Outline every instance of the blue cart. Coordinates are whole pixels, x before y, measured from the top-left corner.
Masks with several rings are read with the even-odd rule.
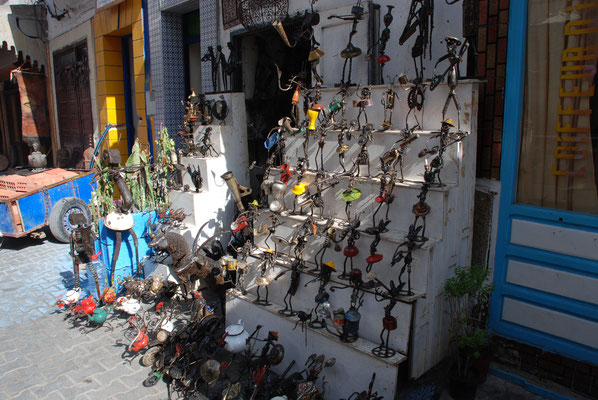
[[[29,234],[49,225],[50,230],[57,240],[65,243],[69,242],[70,232],[72,228],[67,217],[72,213],[85,213],[88,221],[92,221],[90,209],[88,205],[91,201],[92,190],[96,187],[92,180],[93,172],[85,171],[77,171],[77,176],[72,177],[34,191],[26,192],[8,199],[0,200],[0,231],[3,236],[18,238]]]

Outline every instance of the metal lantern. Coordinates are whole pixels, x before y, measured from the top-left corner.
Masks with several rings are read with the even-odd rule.
[[[288,13],[289,4],[288,0],[240,0],[239,4],[238,13],[245,28],[250,31],[264,27],[271,26],[276,21],[282,21],[287,17]]]

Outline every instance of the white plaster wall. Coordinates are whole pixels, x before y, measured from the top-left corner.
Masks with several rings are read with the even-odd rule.
[[[315,10],[319,12],[321,17],[319,25],[315,27],[315,37],[320,43],[322,49],[335,49],[331,51],[327,51],[318,68],[320,73],[326,63],[331,63],[330,70],[337,71],[337,76],[323,76],[325,86],[329,86],[340,81],[343,60],[339,55],[341,50],[346,47],[351,29],[351,22],[327,19],[328,14],[349,14],[352,7],[357,2],[353,0],[319,0],[315,6]],[[391,35],[386,47],[386,53],[391,57],[391,61],[386,64],[384,71],[384,81],[388,83],[388,76],[394,76],[400,73],[405,73],[412,80],[415,76],[415,71],[411,54],[411,48],[416,38],[416,33],[402,46],[398,46],[398,41],[407,21],[411,0],[396,0],[387,2],[375,2],[381,5],[380,12],[380,33],[384,26],[381,18],[386,12],[386,4],[396,5],[393,11],[394,20],[390,26]],[[433,68],[438,58],[447,53],[444,41],[445,36],[454,36],[462,38],[462,1],[452,5],[448,5],[443,1],[435,1],[434,8],[434,26],[432,40],[432,60],[427,56],[424,61],[424,78],[431,78],[433,74]],[[357,27],[358,32],[354,37],[353,43],[362,49],[362,55],[353,60],[352,82],[366,84],[368,80],[368,69],[363,56],[367,51],[367,45],[362,43],[367,43],[367,35],[368,17],[366,14]],[[244,29],[242,24],[226,30],[222,29],[222,19],[219,1],[218,6],[218,29],[217,44],[222,45],[227,55],[226,43],[230,41],[231,33]],[[309,2],[302,0],[289,0],[289,15],[294,16],[298,13],[303,13],[309,6]],[[462,63],[461,73],[465,74],[466,56]],[[363,2],[366,13],[368,4]],[[326,27],[335,27],[335,29],[326,29]],[[326,34],[322,36],[322,28]],[[447,67],[443,64],[441,70]]]
[[[50,73],[52,81],[52,93],[54,104],[57,103],[55,78],[53,73],[54,69],[53,53],[65,47],[83,40],[87,40],[87,46],[89,69],[89,79],[91,102],[92,114],[94,130],[94,144],[99,138],[99,122],[97,113],[96,90],[96,69],[95,52],[93,36],[91,24],[91,20],[87,20],[59,36],[50,40],[48,44],[49,60],[51,64]],[[55,106],[53,110],[54,116],[54,130],[59,133],[57,110]]]
[[[59,21],[53,18],[48,15],[48,39],[51,40],[65,33],[91,19],[95,12],[95,0],[45,0],[46,3],[51,10],[59,13],[63,10],[68,10],[69,14]]]
[[[31,36],[43,35],[45,33],[42,25],[28,18],[33,17],[22,15],[19,16],[20,23],[19,24],[23,32],[18,29],[16,25],[16,17],[14,10],[11,6],[33,5],[33,0],[19,1],[11,0],[0,5],[0,43],[6,41],[9,49],[14,46],[17,52],[22,51],[24,56],[30,56],[32,63],[37,61],[40,67],[46,64],[46,49],[44,41],[40,39],[33,39],[26,36],[23,31]],[[28,14],[33,12],[29,9],[21,9],[21,11]]]

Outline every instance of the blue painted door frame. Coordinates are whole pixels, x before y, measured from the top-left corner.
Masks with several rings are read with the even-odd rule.
[[[495,287],[491,303],[489,325],[490,330],[495,334],[572,358],[598,365],[598,337],[595,348],[520,325],[502,319],[504,299],[509,298],[593,322],[598,324],[598,306],[551,293],[509,283],[506,279],[509,260],[541,265],[545,267],[598,279],[598,263],[587,259],[563,255],[544,250],[517,245],[510,242],[513,219],[542,223],[552,226],[598,232],[598,216],[520,204],[516,204],[516,196],[525,74],[527,19],[528,1],[524,0],[510,1],[505,98],[505,115],[511,116],[504,119],[501,168],[501,193],[494,277]]]

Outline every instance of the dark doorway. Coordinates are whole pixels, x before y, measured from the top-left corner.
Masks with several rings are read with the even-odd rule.
[[[132,35],[126,35],[122,37],[122,51],[123,79],[125,106],[127,137],[128,154],[131,154],[132,148],[136,138],[137,138],[137,125],[135,97],[134,85],[132,83],[134,82],[132,40]]]
[[[61,148],[58,154],[58,162],[60,167],[79,168],[86,168],[84,157],[85,150],[93,147],[93,125],[91,101],[89,82],[89,71],[87,47],[87,42],[81,42],[54,53],[54,59],[55,81],[60,144]]]
[[[249,160],[250,164],[255,161],[257,165],[265,165],[268,153],[264,146],[264,142],[269,131],[277,125],[279,119],[285,116],[290,116],[293,90],[282,91],[278,88],[276,64],[282,72],[281,82],[284,87],[290,77],[301,74],[303,82],[311,83],[311,71],[307,59],[312,46],[309,40],[300,41],[294,48],[286,46],[276,31],[272,27],[260,31],[234,37],[233,42],[235,48],[240,50],[242,67],[238,73],[242,76],[244,93],[246,97]],[[258,194],[257,187],[262,178],[263,171],[254,168],[251,185],[254,190]],[[284,22],[288,33],[292,32],[295,24],[291,22]]]

